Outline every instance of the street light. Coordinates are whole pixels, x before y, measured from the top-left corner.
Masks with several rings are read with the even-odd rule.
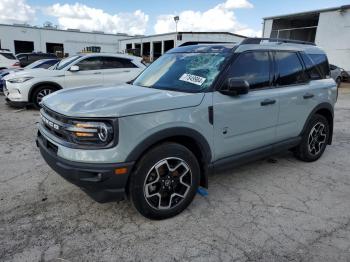
[[[175,44],[175,48],[177,46],[177,42],[178,28],[177,26],[180,18],[178,17],[180,16],[174,16],[174,20],[176,25],[176,35]]]

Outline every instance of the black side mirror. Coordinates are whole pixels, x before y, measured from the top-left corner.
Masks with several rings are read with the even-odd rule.
[[[220,91],[222,94],[230,96],[236,96],[246,94],[249,92],[249,84],[247,81],[243,80],[238,80],[233,78],[229,78],[226,83]]]

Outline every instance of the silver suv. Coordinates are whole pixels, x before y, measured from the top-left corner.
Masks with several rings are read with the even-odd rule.
[[[290,149],[302,161],[314,161],[321,157],[327,145],[331,144],[333,129],[333,110],[336,99],[336,84],[330,77],[329,65],[325,53],[313,44],[292,41],[250,38],[237,45],[229,44],[203,44],[174,48],[158,59],[130,84],[107,87],[66,89],[50,95],[43,100],[37,142],[43,157],[52,168],[67,180],[77,185],[97,201],[102,202],[129,197],[138,211],[147,218],[162,219],[177,215],[191,203],[199,186],[208,188],[208,176],[211,172]]]

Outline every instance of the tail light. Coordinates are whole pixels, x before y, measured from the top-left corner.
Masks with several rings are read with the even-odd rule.
[[[19,62],[15,62],[12,66],[19,67],[20,65],[20,63]]]

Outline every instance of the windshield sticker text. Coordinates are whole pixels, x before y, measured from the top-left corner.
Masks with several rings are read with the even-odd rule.
[[[197,85],[201,86],[205,81],[207,79],[199,76],[198,76],[190,74],[184,73],[179,79],[179,80],[191,83]]]

